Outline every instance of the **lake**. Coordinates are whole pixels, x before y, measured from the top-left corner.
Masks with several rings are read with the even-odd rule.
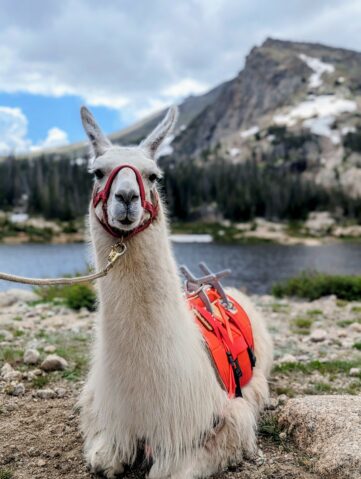
[[[185,264],[197,272],[195,267],[200,261],[204,261],[215,271],[227,268],[232,269],[232,274],[224,280],[225,284],[244,288],[251,293],[263,294],[269,292],[273,283],[293,276],[304,270],[314,270],[334,274],[361,274],[361,243],[344,243],[316,246],[295,245],[290,246],[271,244],[235,245],[225,245],[213,243],[174,243],[174,249],[178,264]],[[83,244],[67,244],[63,245],[43,244],[26,244],[24,245],[0,245],[0,271],[26,276],[53,277],[82,272],[86,269],[89,260],[87,246]],[[0,290],[21,287],[17,284],[0,281]]]

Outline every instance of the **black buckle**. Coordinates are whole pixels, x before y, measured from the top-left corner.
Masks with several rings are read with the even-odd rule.
[[[228,360],[232,368],[236,385],[235,396],[238,397],[242,397],[242,393],[240,383],[240,379],[242,376],[242,371],[239,364],[238,358],[234,359],[229,351],[226,352]]]
[[[247,349],[251,365],[252,369],[255,367],[256,363],[256,357],[254,353],[254,352],[251,347],[248,347]]]

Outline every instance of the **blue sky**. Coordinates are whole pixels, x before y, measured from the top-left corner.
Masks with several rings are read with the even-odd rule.
[[[8,107],[20,107],[25,116],[28,118],[28,137],[35,143],[41,142],[50,128],[55,125],[62,130],[66,131],[70,142],[78,141],[84,137],[82,126],[79,120],[80,117],[79,112],[80,106],[85,102],[79,96],[67,95],[56,97],[30,94],[21,92],[22,93],[0,93],[0,105]],[[115,130],[126,126],[126,122],[122,117],[121,111],[116,110],[103,107],[92,107],[92,110],[103,127],[105,132],[110,133]]]
[[[180,2],[170,2],[166,0],[121,0],[63,0],[59,2],[44,0],[31,0],[27,9],[21,0],[0,0],[0,154],[28,151],[45,147],[53,147],[84,139],[79,118],[79,105],[88,104],[107,133],[120,129],[150,113],[180,101],[191,93],[198,94],[236,75],[243,65],[246,55],[253,46],[261,44],[267,37],[303,41],[317,42],[361,51],[361,30],[359,26],[361,15],[361,2],[357,0],[278,0],[184,0]]]

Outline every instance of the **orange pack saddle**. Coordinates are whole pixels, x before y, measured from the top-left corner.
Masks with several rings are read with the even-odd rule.
[[[203,272],[207,272],[207,275],[199,278],[194,277],[187,268],[181,266],[181,272],[186,275],[185,290],[188,303],[194,315],[195,320],[200,329],[206,344],[218,378],[221,384],[231,397],[242,397],[242,389],[251,379],[256,360],[254,352],[254,342],[250,319],[242,307],[232,297],[225,293],[218,279],[228,274],[228,270],[213,274],[203,263],[201,267]]]

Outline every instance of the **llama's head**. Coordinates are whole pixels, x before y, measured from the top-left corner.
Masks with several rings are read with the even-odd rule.
[[[104,188],[110,175],[117,168],[123,165],[130,165],[137,170],[126,167],[118,171],[111,185],[106,205],[106,218],[101,204],[96,206],[96,214],[101,221],[106,220],[110,227],[121,233],[128,233],[140,226],[149,214],[145,209],[141,199],[141,182],[144,186],[145,200],[154,205],[157,181],[161,176],[161,172],[156,162],[157,153],[164,140],[171,132],[176,122],[178,112],[176,106],[170,109],[163,120],[139,146],[124,147],[113,145],[110,141],[102,132],[91,113],[86,107],[81,107],[81,113],[82,123],[90,141],[93,156],[90,162],[90,172],[94,174],[95,189],[100,191]],[[137,176],[136,170],[140,173],[142,182]]]

